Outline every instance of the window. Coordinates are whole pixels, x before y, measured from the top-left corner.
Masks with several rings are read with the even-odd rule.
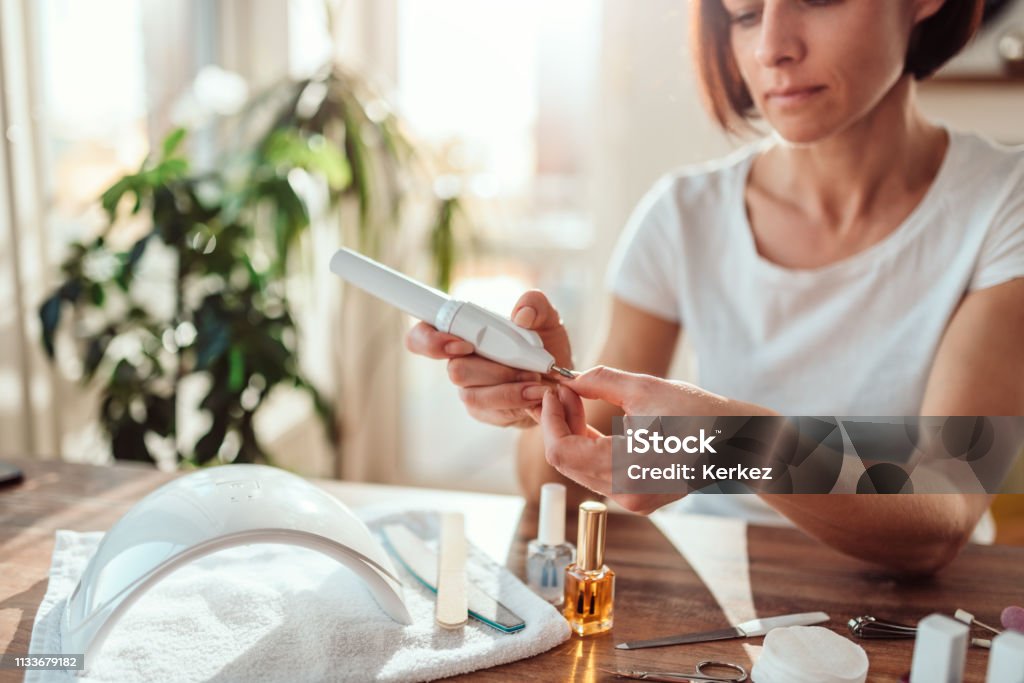
[[[452,292],[507,315],[522,292],[537,286],[550,295],[571,328],[582,329],[584,291],[595,284],[592,270],[572,264],[589,246],[591,229],[585,208],[587,133],[591,116],[599,34],[599,3],[594,0],[483,2],[476,0],[399,0],[397,16],[397,102],[416,134],[442,152],[445,163],[465,180],[475,229],[484,237],[482,251],[463,261]],[[411,357],[404,401],[407,433],[404,463],[409,478],[415,482],[501,491],[515,491],[513,458],[516,430],[501,430],[470,419],[447,380],[444,363]]]

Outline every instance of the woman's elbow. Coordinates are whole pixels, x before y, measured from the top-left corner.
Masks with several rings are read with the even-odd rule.
[[[936,574],[954,560],[969,540],[973,529],[953,529],[937,534],[932,538],[920,543],[907,545],[908,553],[888,557],[883,564],[889,569],[903,575],[912,576],[928,576]]]
[[[959,553],[963,545],[956,543],[944,543],[914,557],[905,558],[889,567],[898,573],[910,576],[930,576],[937,573],[953,561]]]

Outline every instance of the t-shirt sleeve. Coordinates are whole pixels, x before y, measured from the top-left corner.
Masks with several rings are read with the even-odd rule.
[[[681,243],[679,219],[673,196],[676,180],[673,176],[666,176],[657,182],[641,200],[632,213],[614,250],[605,279],[606,288],[617,298],[644,311],[673,322],[681,322],[680,293],[676,284],[675,271],[681,262],[679,251]]]
[[[973,291],[998,285],[1013,279],[1024,277],[1024,160],[1018,166],[1003,195],[1004,199],[994,216],[982,246],[969,289]]]

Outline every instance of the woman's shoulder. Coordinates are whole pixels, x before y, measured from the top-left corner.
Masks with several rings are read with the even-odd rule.
[[[1005,144],[973,132],[959,131],[949,129],[952,148],[957,150],[959,163],[956,172],[960,175],[989,180],[1001,179],[1021,181],[1024,173],[1024,145],[1019,144],[1015,145]]]
[[[679,166],[662,175],[648,193],[649,200],[671,204],[682,213],[691,213],[703,207],[720,208],[727,204],[722,202],[742,187],[752,160],[768,143],[763,140],[742,147],[722,157],[706,161]]]
[[[1018,229],[1024,219],[1024,147],[1002,144],[975,133],[950,130],[951,145],[947,157],[951,162],[943,173],[942,191],[934,196],[941,197],[942,211],[949,217],[962,225],[973,225],[979,231],[990,232],[1009,222]],[[965,220],[969,217],[978,217],[984,220]]]

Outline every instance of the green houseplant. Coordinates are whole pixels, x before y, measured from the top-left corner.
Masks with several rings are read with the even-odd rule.
[[[183,150],[187,132],[179,128],[165,139],[159,154],[146,160],[138,171],[119,179],[101,196],[109,226],[93,239],[73,244],[62,266],[62,281],[39,307],[44,349],[52,360],[59,351],[57,331],[63,322],[72,328],[72,348],[80,363],[83,383],[101,388],[100,419],[115,458],[152,461],[158,448],[173,449],[175,461],[198,465],[222,461],[253,462],[270,460],[253,429],[254,417],[273,387],[290,384],[308,393],[331,441],[337,443],[339,435],[333,405],[301,371],[295,357],[297,329],[284,281],[296,268],[296,247],[311,226],[311,207],[295,182],[300,178],[323,189],[329,211],[349,203],[353,209],[348,242],[370,254],[402,228],[402,207],[416,188],[431,187],[434,173],[383,101],[359,78],[335,65],[310,79],[282,84],[260,97],[236,120],[220,124],[236,138],[212,169],[193,172]],[[455,252],[453,226],[460,209],[458,197],[433,197],[434,215],[426,232],[438,286],[447,289]],[[194,445],[180,443],[177,417],[182,410],[206,411],[211,426]],[[182,406],[182,382],[197,374],[207,375],[209,387],[197,405]],[[156,251],[173,272],[160,287],[141,270],[147,254]],[[147,226],[128,243],[114,238],[125,223]],[[150,304],[157,297],[174,303],[169,310],[157,311]]]

